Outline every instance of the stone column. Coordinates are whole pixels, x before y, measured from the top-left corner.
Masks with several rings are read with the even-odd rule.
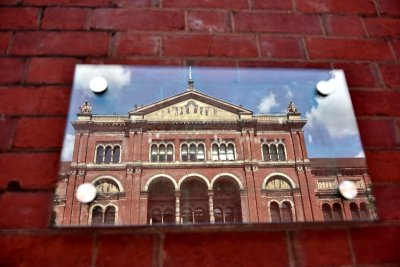
[[[176,224],[180,224],[181,223],[180,212],[180,191],[175,191],[175,222]]]
[[[213,203],[213,196],[214,194],[212,190],[210,190],[209,192],[208,190],[209,202],[209,211],[210,219],[210,223],[214,224],[215,222],[214,210]]]
[[[244,223],[248,223],[250,221],[249,218],[249,209],[248,200],[247,191],[243,190],[240,193],[241,203],[242,221]]]

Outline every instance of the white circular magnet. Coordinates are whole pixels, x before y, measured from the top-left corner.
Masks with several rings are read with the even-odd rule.
[[[107,89],[108,85],[107,80],[102,77],[94,77],[96,78],[92,78],[89,83],[89,88],[95,93],[102,93]]]
[[[322,95],[326,96],[330,94],[334,91],[334,87],[333,82],[332,83],[330,79],[329,81],[321,81],[317,83],[316,88],[318,92]]]
[[[75,193],[76,199],[82,203],[88,203],[94,200],[96,196],[97,191],[94,185],[90,183],[82,183],[84,184],[79,185]]]
[[[350,200],[355,198],[356,196],[357,198],[358,191],[357,193],[357,188],[354,182],[346,180],[343,180],[339,185],[339,191],[341,195],[345,198]]]

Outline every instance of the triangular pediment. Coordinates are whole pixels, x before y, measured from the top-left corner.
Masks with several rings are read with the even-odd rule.
[[[132,119],[141,119],[151,121],[211,121],[234,120],[240,119],[244,116],[251,117],[252,113],[251,111],[207,95],[198,92],[193,90],[182,93],[143,107],[133,110],[129,114]]]

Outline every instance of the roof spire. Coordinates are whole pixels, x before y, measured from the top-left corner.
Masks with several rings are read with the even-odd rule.
[[[187,91],[195,90],[194,85],[194,83],[192,79],[192,70],[190,65],[189,67],[189,79],[188,84]]]

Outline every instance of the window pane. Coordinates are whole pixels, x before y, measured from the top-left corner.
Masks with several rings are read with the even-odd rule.
[[[234,216],[233,209],[231,208],[225,208],[224,213],[225,218],[225,222],[234,222]]]
[[[287,160],[286,159],[285,153],[284,146],[283,144],[279,144],[278,147],[278,160],[283,161]]]
[[[271,202],[270,204],[270,208],[271,222],[281,222],[279,206],[278,203],[274,202]]]
[[[227,160],[231,160],[231,161],[235,160],[234,149],[234,148],[233,144],[229,144],[227,148]]]
[[[212,147],[212,160],[217,161],[218,159],[218,146],[215,144],[213,144]]]
[[[168,162],[172,162],[173,160],[173,147],[170,143],[167,147],[167,160]]]
[[[223,222],[223,217],[222,210],[219,208],[214,208],[214,212],[215,222]]]
[[[189,209],[182,209],[181,215],[182,223],[191,223],[193,222],[193,218],[192,211]]]
[[[101,226],[103,223],[103,213],[102,208],[97,206],[98,207],[93,208],[92,213],[92,225],[95,226]]]
[[[152,214],[151,223],[154,224],[161,224],[162,222],[162,218],[161,211],[158,209],[157,209],[152,212]]]
[[[120,159],[120,148],[121,147],[118,146],[114,147],[113,156],[113,163],[119,163]]]
[[[159,161],[161,162],[165,162],[166,156],[165,145],[160,145],[159,148]]]
[[[158,158],[158,150],[157,145],[153,144],[151,147],[151,161],[153,162],[157,162]]]
[[[219,148],[219,158],[220,160],[225,161],[227,160],[226,153],[226,146],[225,144],[221,144]]]
[[[203,144],[199,144],[198,146],[197,159],[197,160],[202,161],[204,161],[205,157],[204,152],[204,146]]]
[[[369,219],[369,215],[368,208],[366,204],[367,203],[361,203],[360,206],[360,216],[362,220],[366,220]]]
[[[191,161],[196,161],[196,146],[195,144],[191,144],[189,148],[190,160]]]
[[[112,157],[112,150],[111,146],[107,146],[105,150],[105,163],[111,163]]]
[[[271,159],[272,161],[276,161],[278,160],[277,149],[275,145],[273,143],[271,146],[270,144],[270,149]]]
[[[111,206],[107,207],[106,209],[104,223],[106,225],[114,225],[115,223],[115,218],[116,212],[115,207]]]
[[[360,215],[358,207],[356,203],[352,203],[351,202],[350,207],[352,218],[352,220],[360,220]]]
[[[293,221],[292,212],[291,203],[289,202],[283,202],[282,205],[281,214],[282,212],[282,222],[291,222]]]
[[[104,150],[105,149],[101,146],[100,145],[97,149],[96,156],[96,163],[99,164],[103,162]]]
[[[270,159],[269,149],[268,145],[264,145],[262,146],[263,156],[263,160],[265,161],[269,161]]]
[[[184,145],[182,145],[181,151],[182,161],[187,161],[188,159],[188,147],[185,143]]]
[[[343,220],[343,217],[341,205],[337,203],[336,202],[333,206],[333,219],[337,221],[339,221]]]
[[[325,204],[322,205],[322,208],[324,221],[331,221],[333,220],[332,213],[330,205],[325,203]]]
[[[173,209],[166,209],[163,214],[163,223],[166,224],[174,224],[175,222],[175,217]]]
[[[202,223],[207,222],[205,212],[203,209],[204,208],[196,208],[194,211],[194,222],[197,223]]]

